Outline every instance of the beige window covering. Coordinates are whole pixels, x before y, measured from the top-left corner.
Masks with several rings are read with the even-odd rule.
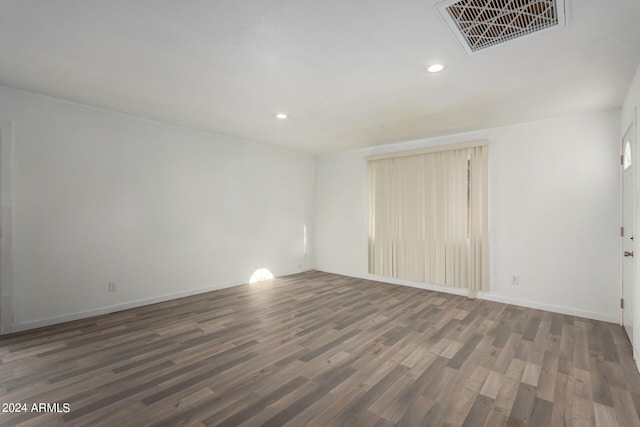
[[[488,146],[485,141],[449,147],[373,156],[368,158],[369,200],[369,273],[378,275],[464,288],[469,288],[472,294],[477,290],[488,290],[488,213],[487,194]]]

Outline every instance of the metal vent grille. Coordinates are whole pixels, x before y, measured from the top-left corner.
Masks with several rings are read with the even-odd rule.
[[[445,2],[435,6],[467,53],[472,53],[549,28],[564,24],[564,0],[455,0]]]

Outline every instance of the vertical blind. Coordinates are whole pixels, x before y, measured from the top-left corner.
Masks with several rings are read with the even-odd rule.
[[[485,141],[455,145],[450,147],[420,150],[368,157],[369,205],[369,273],[383,276],[471,289],[472,293],[488,289],[488,145]]]

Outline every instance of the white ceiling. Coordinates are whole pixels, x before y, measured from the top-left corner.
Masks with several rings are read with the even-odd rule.
[[[548,30],[467,57],[434,8],[440,0],[82,0],[0,0],[0,84],[167,122],[312,153],[323,153],[516,123],[593,110],[620,108],[640,57],[640,0],[567,0],[567,26]],[[448,68],[437,76],[423,72],[423,67],[431,62],[444,62]],[[289,114],[287,121],[277,120],[274,114],[283,111]]]

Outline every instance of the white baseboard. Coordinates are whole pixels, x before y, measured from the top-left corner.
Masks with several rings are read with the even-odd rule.
[[[615,316],[592,312],[569,307],[559,306],[514,298],[483,292],[479,292],[477,297],[482,299],[514,305],[541,310],[596,320],[619,324],[619,319]]]
[[[476,298],[481,299],[546,311],[614,323],[619,323],[619,319],[615,316],[592,312],[569,307],[566,307],[503,296],[488,292],[478,292]],[[316,270],[324,272],[369,280],[401,285],[457,295],[468,296],[468,289],[456,288],[410,281],[367,274],[356,274],[316,268]]]
[[[42,319],[12,324],[12,333],[19,332],[32,329],[91,317],[148,305],[185,297],[240,285],[245,283],[229,283],[186,291],[131,301],[79,312],[71,313]]]
[[[246,282],[230,282],[186,291],[147,298],[79,312],[65,314],[53,317],[11,324],[11,333],[20,332],[28,330],[115,312],[194,295],[246,284]],[[478,292],[476,298],[531,308],[614,323],[618,323],[619,319],[613,316],[571,308],[512,298],[485,292]],[[368,274],[357,274],[316,268],[318,271],[399,285],[464,296],[468,296],[468,289],[454,288],[379,276]],[[299,270],[279,273],[276,277],[281,277],[312,270],[312,267]],[[640,357],[636,359],[640,370]]]
[[[346,276],[387,283],[417,288],[434,291],[441,292],[463,296],[468,296],[468,290],[463,288],[444,287],[442,286],[425,283],[411,281],[402,279],[380,276],[369,274],[351,274],[326,270],[316,269],[318,271]]]
[[[28,330],[52,325],[96,316],[120,311],[176,299],[241,285],[248,283],[247,282],[232,282],[214,285],[206,287],[153,297],[136,300],[88,310],[84,311],[60,315],[47,318],[11,324],[11,333],[21,332]],[[281,277],[312,270],[308,268],[289,272],[279,273],[276,277]]]

